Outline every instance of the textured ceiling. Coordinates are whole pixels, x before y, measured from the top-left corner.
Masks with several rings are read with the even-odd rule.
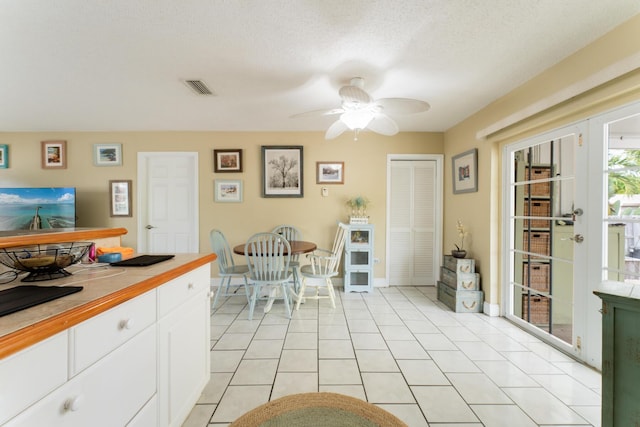
[[[190,0],[0,0],[0,131],[204,130],[261,131],[326,130],[333,119],[326,117],[289,118],[292,114],[339,106],[338,88],[355,76],[365,77],[365,89],[375,97],[410,97],[430,102],[431,111],[397,118],[401,131],[444,131],[640,12],[639,0]],[[183,79],[202,79],[217,96],[198,97],[183,83]]]

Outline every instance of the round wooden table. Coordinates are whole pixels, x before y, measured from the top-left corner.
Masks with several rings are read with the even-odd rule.
[[[312,252],[318,247],[315,243],[307,241],[289,241],[291,249],[291,255],[297,255]],[[245,255],[245,244],[236,245],[233,249],[233,253],[241,255]]]

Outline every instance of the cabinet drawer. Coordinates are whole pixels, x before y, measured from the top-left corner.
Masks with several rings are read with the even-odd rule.
[[[156,393],[156,327],[152,326],[124,344],[113,352],[72,379],[64,385],[20,414],[9,422],[6,427],[58,426],[73,427],[125,426]]]
[[[2,390],[0,400],[0,424],[19,413],[27,407],[43,397],[47,394],[66,382],[67,378],[68,354],[68,336],[66,330],[44,341],[40,342],[5,359],[0,362],[0,386]]]
[[[367,266],[371,265],[371,251],[367,250],[350,250],[345,252],[345,258],[346,268],[351,268],[362,267],[366,268]]]
[[[459,290],[479,290],[479,286],[480,280],[479,273],[459,273],[457,274],[450,270],[444,267],[441,267],[441,281],[445,283],[452,288]]]
[[[468,313],[475,313],[482,312],[483,300],[483,292],[481,291],[456,290],[448,286],[442,282],[438,282],[438,288],[437,292],[439,301],[443,302],[448,307],[455,312]]]
[[[210,285],[210,267],[207,265],[194,270],[163,285],[158,288],[158,297],[159,317],[162,317],[204,289],[208,289]]]
[[[156,321],[156,291],[152,290],[82,323],[70,330],[71,342],[71,357],[70,364],[71,376],[74,376],[152,324]]]
[[[444,255],[444,266],[448,269],[452,271],[457,274],[460,273],[475,273],[475,259],[464,259],[456,258],[450,255]]]

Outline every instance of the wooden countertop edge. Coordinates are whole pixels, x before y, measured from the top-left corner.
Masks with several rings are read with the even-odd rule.
[[[216,260],[216,254],[203,254],[201,258],[185,263],[173,269],[158,275],[150,277],[128,287],[69,310],[6,335],[0,338],[0,360],[95,316],[116,306],[134,298],[173,279],[189,272],[201,266]]]
[[[73,230],[47,233],[18,235],[0,238],[0,248],[5,248],[37,244],[59,243],[67,241],[71,242],[105,238],[122,236],[128,233],[127,228],[106,228],[102,229],[91,229],[81,230],[75,229]]]

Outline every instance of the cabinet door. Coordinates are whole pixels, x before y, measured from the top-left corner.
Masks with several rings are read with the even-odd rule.
[[[202,291],[159,321],[159,384],[160,426],[180,426],[186,418],[197,401],[210,376],[210,357],[209,353],[210,327],[209,308],[210,300],[207,291]]]

